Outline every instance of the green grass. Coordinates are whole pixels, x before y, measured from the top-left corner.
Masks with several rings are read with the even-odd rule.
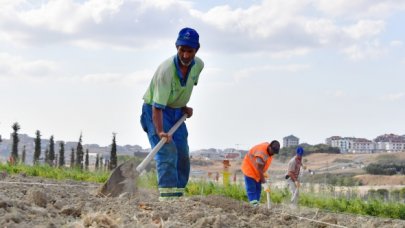
[[[48,165],[38,165],[30,166],[22,164],[14,165],[11,166],[7,164],[0,163],[0,171],[7,171],[7,173],[11,174],[24,173],[29,176],[37,176],[42,177],[59,180],[69,179],[72,180],[92,182],[103,183],[107,180],[109,176],[109,172],[101,171],[94,172],[77,169],[63,168],[55,168]]]
[[[313,194],[301,194],[300,199],[300,204],[304,206],[318,208],[332,211],[337,212],[341,212],[382,217],[398,219],[405,219],[405,204],[398,202],[385,202],[380,199],[374,199],[367,201],[357,198],[350,199],[342,198],[320,197]]]
[[[357,197],[350,199],[342,198],[336,198],[325,196],[320,196],[314,193],[300,193],[299,205],[316,208],[335,212],[348,213],[381,217],[399,219],[405,219],[405,204],[397,202],[385,202],[380,199],[373,199],[367,202]],[[234,184],[230,184],[229,186],[219,185],[213,182],[201,181],[190,181],[186,189],[186,193],[189,195],[212,195],[210,194],[226,196],[238,200],[247,201],[246,191],[242,185]],[[281,189],[273,189],[270,194],[271,202],[277,204],[289,202],[291,195],[287,188]],[[262,191],[261,202],[265,203],[267,199],[266,198],[265,192]]]
[[[189,195],[222,195],[230,197],[234,199],[247,201],[247,197],[245,191],[242,186],[234,184],[231,184],[227,186],[221,185],[216,184],[212,182],[202,181],[190,181],[187,186],[186,189],[186,194]]]

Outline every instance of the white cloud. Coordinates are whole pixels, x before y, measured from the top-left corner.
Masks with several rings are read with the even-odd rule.
[[[394,40],[390,42],[390,46],[396,48],[402,47],[403,46],[403,42],[399,40]]]
[[[248,68],[241,70],[236,73],[234,77],[236,81],[240,81],[240,80],[253,77],[256,75],[265,75],[266,73],[273,72],[294,73],[301,72],[309,69],[311,65],[301,64],[287,64],[283,65],[269,65],[260,67]]]
[[[151,70],[146,69],[128,73],[94,73],[70,75],[61,72],[65,71],[55,62],[41,59],[35,60],[28,60],[21,57],[12,55],[7,53],[0,53],[0,78],[5,79],[22,79],[36,78],[34,79],[43,78],[56,77],[61,80],[74,81],[78,81],[95,84],[104,84],[115,83],[123,85],[130,85],[148,83],[154,72]]]
[[[8,1],[0,10],[0,40],[10,42],[16,45],[33,46],[61,43],[83,48],[92,49],[109,48],[130,50],[147,49],[157,49],[172,42],[179,28],[183,26],[192,26],[199,29],[204,48],[226,52],[240,53],[271,52],[273,58],[287,58],[306,55],[316,49],[327,48],[342,50],[352,59],[364,59],[364,49],[371,43],[378,39],[386,27],[384,16],[405,8],[405,1],[390,1],[342,0],[331,1],[317,0],[264,0],[245,8],[233,8],[229,5],[216,6],[206,11],[196,10],[191,1],[161,0],[142,1],[120,0],[101,1],[97,0],[82,1],[68,0],[53,0],[42,4],[30,5],[25,1],[15,2]],[[347,14],[357,14],[367,11],[366,15],[373,15],[373,17],[342,17]],[[367,48],[367,53],[378,53]]]
[[[388,94],[382,97],[382,100],[387,101],[395,101],[403,99],[405,97],[405,93],[404,92],[400,92],[398,93],[394,93]]]
[[[341,35],[339,29],[335,23],[331,20],[322,18],[323,19],[319,19],[309,20],[305,23],[305,31],[310,34],[316,37],[317,37],[318,42],[322,45],[328,45],[332,43],[336,44],[335,41],[338,40]]]
[[[361,20],[356,23],[356,24],[346,27],[343,28],[343,32],[347,34],[350,37],[356,40],[358,40],[366,38],[373,37],[379,34],[384,30],[385,26],[385,25],[384,21],[379,20],[375,21],[367,20]]]
[[[180,1],[145,1],[113,0],[105,1],[91,0],[83,2],[79,2],[72,0],[55,0],[27,7],[22,7],[22,3],[5,5],[4,10],[0,9],[0,38],[18,45],[28,46],[47,45],[57,42],[83,46],[83,42],[90,47],[108,47],[147,48],[167,40],[169,35],[173,40],[173,31],[186,23],[191,22],[187,3]],[[183,16],[186,20],[182,20]]]
[[[397,10],[405,10],[405,1],[401,0],[387,0],[383,1],[377,0],[336,0],[332,1],[328,0],[316,0],[315,3],[316,8],[317,8],[326,15],[329,15],[333,17],[343,17],[355,19],[364,18],[377,18],[386,17],[390,15]]]
[[[346,48],[343,49],[342,52],[347,55],[350,59],[356,61],[366,59],[372,59],[377,58],[386,54],[387,50],[383,47],[381,45],[378,40],[375,40],[371,42],[366,42],[362,44],[355,44]]]
[[[303,56],[309,53],[310,51],[310,49],[308,48],[295,48],[293,49],[286,50],[284,51],[273,52],[269,55],[273,58],[288,58],[296,56]]]
[[[328,90],[324,91],[325,96],[330,97],[337,99],[342,99],[348,97],[349,94],[343,89],[337,89],[333,90]]]
[[[213,32],[212,41],[219,47],[229,51],[250,52],[261,51],[274,53],[272,57],[277,58],[281,57],[286,58],[295,56],[306,55],[316,49],[327,48],[332,48],[347,54],[350,59],[365,59],[367,55],[376,58],[385,53],[384,45],[376,42],[386,29],[385,14],[379,14],[387,7],[393,10],[385,12],[391,14],[397,10],[401,10],[402,2],[398,9],[395,1],[390,1],[385,4],[381,4],[377,1],[321,1],[294,1],[264,0],[258,4],[252,5],[247,8],[238,8],[234,9],[227,5],[218,6],[205,12],[192,11],[193,15],[217,30]],[[332,15],[342,16],[347,8],[354,14],[362,13],[365,7],[368,13],[363,17],[335,18],[329,15],[329,12],[336,12]],[[320,10],[319,14],[307,13],[315,9]],[[237,47],[237,49],[227,50],[228,46]],[[375,15],[368,19],[366,15]]]
[[[213,26],[222,31],[232,31],[230,32],[245,34],[252,38],[265,38],[273,36],[281,30],[284,30],[286,26],[290,25],[300,18],[301,13],[308,1],[300,1],[296,0],[290,1],[269,0],[265,1],[262,1],[261,4],[253,5],[246,9],[236,8],[238,9],[233,9],[228,5],[217,6],[205,13],[196,11],[193,11],[193,15],[197,17],[206,23]]]
[[[151,77],[153,74],[153,72],[149,70],[140,70],[142,71],[138,71],[126,74],[124,73],[102,73],[88,74],[78,78],[82,81],[86,83],[105,84],[115,83],[123,85],[128,85],[141,84],[147,83],[150,81]]]
[[[0,53],[0,77],[15,77],[19,78],[24,77],[42,77],[51,76],[56,71],[57,67],[57,63],[47,60],[26,60],[19,56],[15,56],[7,53]]]
[[[333,94],[330,94],[334,97],[338,98],[345,97],[347,95],[346,92],[345,92],[342,90],[337,90],[331,93]]]

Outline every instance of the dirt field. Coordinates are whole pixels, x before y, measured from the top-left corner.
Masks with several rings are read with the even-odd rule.
[[[383,176],[385,175],[373,175],[366,174],[362,175],[358,175],[353,178],[355,178],[361,180],[361,182],[365,185],[371,186],[388,185],[400,185],[404,186],[405,184],[405,175]]]
[[[401,186],[405,187],[405,176],[403,175],[386,176],[378,175],[367,175],[363,169],[364,167],[371,163],[375,163],[382,156],[392,156],[399,160],[405,160],[405,152],[398,152],[396,153],[362,154],[328,154],[320,153],[312,154],[304,157],[305,164],[309,170],[313,170],[317,173],[322,173],[326,172],[331,173],[358,173],[354,178],[361,180],[364,185],[373,186]],[[271,181],[275,182],[284,180],[283,178],[286,171],[288,161],[282,162],[274,158],[268,172]],[[192,165],[192,170],[198,170],[204,173],[205,177],[200,173],[200,179],[214,180],[214,175],[212,175],[210,179],[207,175],[208,171],[214,174],[217,172],[221,174],[223,171],[223,166],[222,161],[209,161],[212,163],[208,166],[200,165]],[[240,171],[241,161],[235,160],[230,160],[231,165],[228,170],[232,175],[236,173],[238,182],[243,182],[243,176]]]
[[[1,177],[0,184],[0,227],[347,227],[405,227],[405,221],[340,214],[328,213],[306,208],[294,209],[281,205],[275,205],[269,210],[265,205],[258,207],[252,207],[246,203],[219,196],[197,197],[185,197],[177,201],[167,202],[158,202],[156,190],[139,190],[133,197],[111,198],[100,198],[95,195],[98,185],[71,181],[57,181],[18,175],[10,176],[6,175]]]

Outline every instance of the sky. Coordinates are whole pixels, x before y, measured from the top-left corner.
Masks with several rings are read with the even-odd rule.
[[[372,139],[387,133],[405,135],[405,0],[236,0],[232,1],[118,0],[0,0],[0,135],[8,139],[15,121],[22,125],[19,132],[34,137],[36,130],[40,130],[43,139],[54,135],[55,140],[76,141],[83,134],[83,144],[111,145],[113,133],[117,134],[117,144],[150,147],[139,121],[143,102],[142,98],[157,67],[162,61],[176,54],[175,42],[180,28],[189,27],[196,29],[200,35],[201,47],[197,54],[206,64],[188,105],[194,109],[194,114],[187,122],[190,150],[209,148],[230,148],[247,149],[263,141],[280,140],[291,134],[299,138],[301,143],[317,144],[332,136],[353,137]]]

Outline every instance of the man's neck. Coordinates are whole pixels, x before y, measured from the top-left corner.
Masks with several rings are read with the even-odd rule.
[[[187,74],[188,68],[188,66],[184,66],[184,65],[180,63],[179,66],[180,66],[180,70],[182,73],[182,78],[185,79]]]

